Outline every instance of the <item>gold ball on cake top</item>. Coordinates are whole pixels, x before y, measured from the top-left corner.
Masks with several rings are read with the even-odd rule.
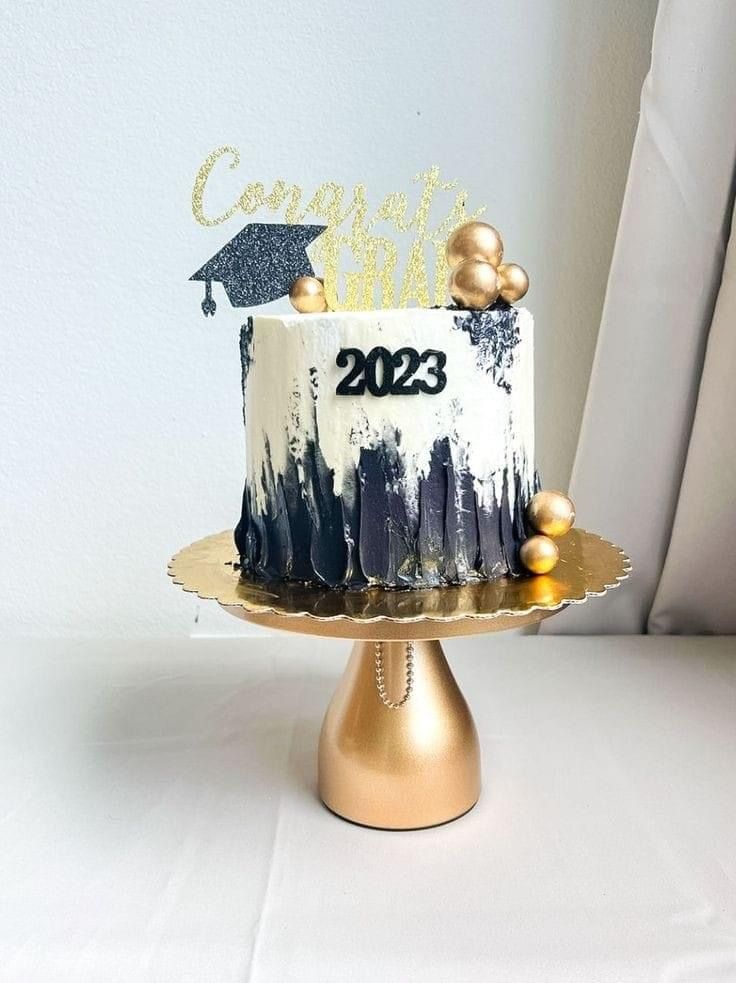
[[[486,308],[496,300],[499,291],[498,278],[496,271],[490,263],[474,259],[466,259],[453,268],[450,274],[448,285],[452,299],[459,307],[468,309],[481,310]]]
[[[546,535],[534,535],[527,539],[520,548],[520,560],[524,567],[531,573],[537,575],[547,574],[553,570],[559,561],[559,549],[553,540]]]
[[[533,495],[527,509],[527,517],[530,524],[537,532],[550,537],[558,537],[563,535],[571,529],[575,520],[575,505],[569,497],[558,491],[544,490]]]
[[[486,223],[475,221],[464,224],[455,230],[448,239],[446,246],[446,257],[449,267],[453,269],[465,260],[477,260],[489,263],[495,268],[500,264],[503,256],[503,243],[500,235],[494,227]]]
[[[512,304],[518,301],[527,293],[529,286],[529,279],[525,270],[519,265],[515,263],[500,264],[497,271],[499,279],[499,289],[500,295],[507,303]]]
[[[323,281],[313,276],[300,276],[292,283],[289,293],[289,297],[292,305],[299,313],[322,313],[328,310]]]

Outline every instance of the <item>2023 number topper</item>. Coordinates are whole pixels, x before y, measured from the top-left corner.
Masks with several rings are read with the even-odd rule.
[[[445,388],[448,379],[444,370],[448,358],[442,350],[428,349],[421,353],[410,347],[403,347],[393,353],[384,347],[379,346],[372,349],[367,355],[357,348],[341,348],[336,357],[336,365],[341,368],[347,368],[353,358],[352,366],[336,388],[336,395],[347,396],[363,396],[366,391],[375,396],[397,395],[438,394]],[[425,365],[429,379],[413,378],[421,365]],[[380,362],[380,374],[378,368]]]

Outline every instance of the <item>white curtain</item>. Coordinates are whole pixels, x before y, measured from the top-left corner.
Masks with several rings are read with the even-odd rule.
[[[642,90],[641,112],[610,274],[598,343],[570,487],[578,512],[578,524],[620,544],[632,558],[635,571],[629,581],[604,599],[571,608],[541,625],[545,633],[646,632],[691,633],[736,631],[736,231],[731,238],[736,153],[736,4],[731,0],[662,0],[656,20],[651,68]]]

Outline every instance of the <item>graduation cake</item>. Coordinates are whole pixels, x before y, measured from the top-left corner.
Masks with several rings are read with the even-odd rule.
[[[246,483],[236,541],[244,570],[259,577],[315,581],[332,586],[425,587],[521,572],[518,553],[524,534],[524,512],[534,491],[533,322],[530,313],[503,304],[486,311],[412,309],[252,317],[243,330],[241,342],[246,436]]]
[[[551,570],[559,554],[553,540],[536,532],[558,534],[573,524],[572,502],[557,493],[537,493],[534,463],[534,325],[530,311],[512,305],[525,294],[529,282],[521,266],[502,263],[502,243],[495,228],[476,221],[461,227],[447,240],[451,303],[448,307],[342,311],[328,311],[322,281],[315,277],[304,248],[320,232],[319,227],[246,226],[241,248],[257,263],[259,244],[275,272],[240,305],[263,303],[283,294],[285,282],[296,311],[286,315],[252,315],[242,327],[240,343],[246,441],[246,479],[235,539],[244,577],[268,580],[291,580],[340,588],[426,588]],[[216,257],[191,278],[206,281],[205,314],[214,312],[210,280],[221,280],[227,291],[238,289],[224,259]]]

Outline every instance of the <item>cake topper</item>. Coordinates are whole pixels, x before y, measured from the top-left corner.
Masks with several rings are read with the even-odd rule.
[[[249,216],[268,217],[294,226],[306,222],[324,223],[327,227],[311,253],[323,279],[327,308],[336,311],[440,306],[446,302],[447,265],[444,246],[453,231],[484,213],[485,206],[469,208],[470,192],[455,180],[447,180],[436,164],[411,175],[407,190],[390,191],[374,198],[362,181],[347,187],[333,180],[325,180],[311,190],[281,178],[268,182],[256,179],[237,147],[225,145],[212,150],[195,175],[191,200],[192,213],[197,224],[209,228]]]
[[[485,212],[485,206],[468,210],[469,193],[454,180],[444,180],[437,164],[412,175],[416,190],[387,192],[382,199],[371,200],[365,184],[358,182],[351,189],[334,181],[323,181],[308,195],[301,186],[280,178],[269,184],[254,179],[238,185],[228,207],[222,209],[223,194],[231,196],[229,171],[239,170],[242,158],[236,146],[220,146],[208,155],[195,176],[191,200],[193,217],[201,226],[214,227],[240,216],[270,213],[286,224],[255,223],[247,227],[192,277],[206,282],[206,294],[202,307],[205,315],[215,312],[210,281],[221,280],[234,306],[255,306],[289,294],[297,311],[306,312],[444,306],[449,273],[451,294],[458,307],[483,311],[499,298],[512,305],[528,290],[528,276],[518,264],[503,262],[503,243],[494,226],[476,220]],[[258,230],[265,243],[259,253],[240,241],[249,229]],[[303,247],[319,235],[311,256],[320,268],[319,285]],[[299,230],[315,230],[315,234],[298,245]],[[287,244],[290,229],[298,242],[292,254]],[[280,235],[285,239],[283,250],[277,240]],[[310,220],[324,224],[302,225]]]
[[[205,316],[215,313],[216,303],[212,297],[211,286],[213,280],[222,283],[232,307],[258,306],[288,294],[295,279],[304,276],[312,277],[314,272],[305,248],[325,230],[325,225],[299,225],[252,223],[247,225],[196,272],[189,279],[205,282],[205,297],[201,305]]]

